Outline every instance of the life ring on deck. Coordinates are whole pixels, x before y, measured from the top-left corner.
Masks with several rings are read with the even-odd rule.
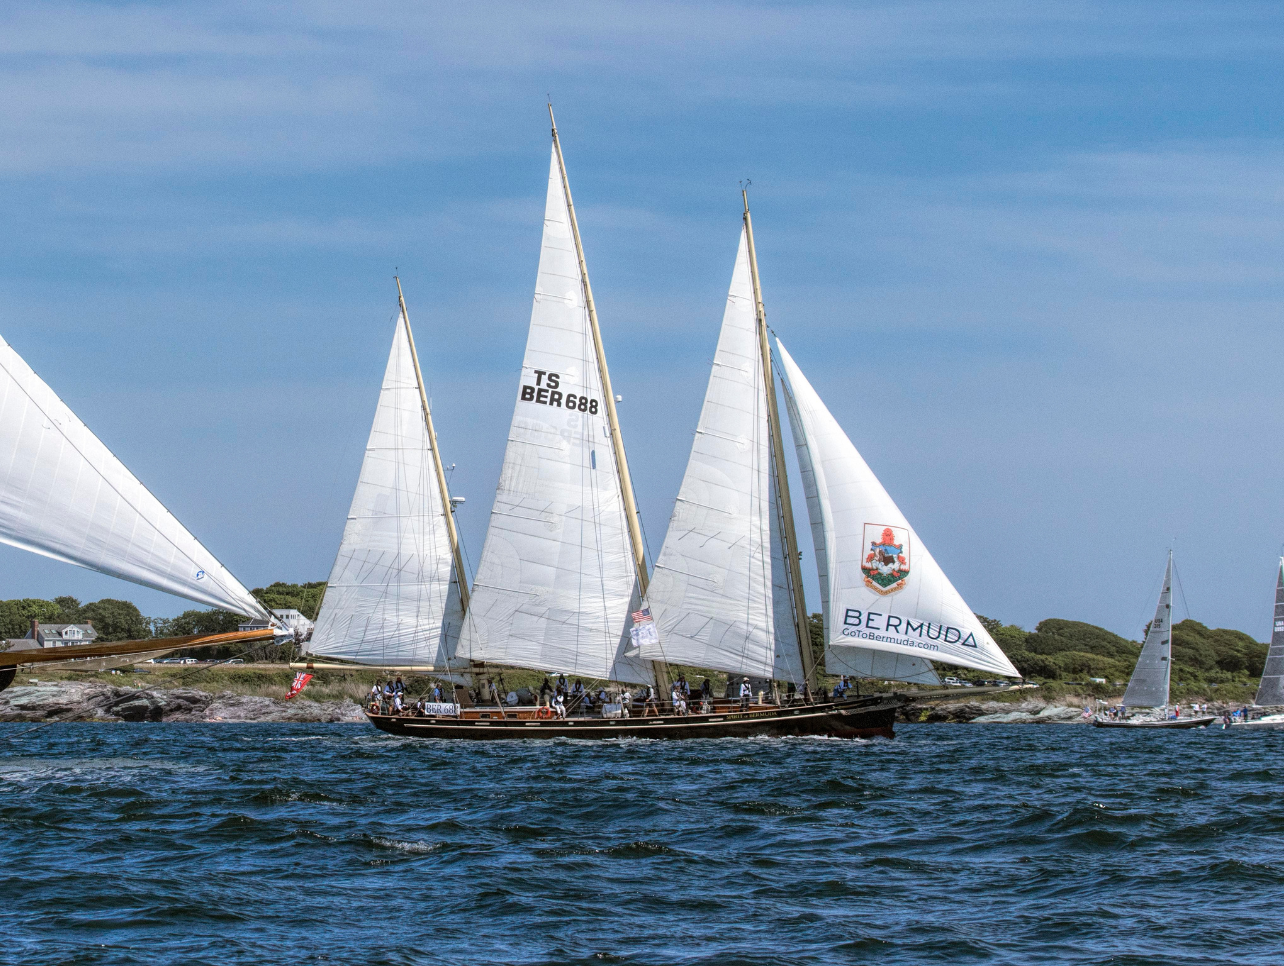
[[[553,718],[553,712],[551,708],[547,706],[540,706],[535,713],[535,718],[539,720],[545,720]]]

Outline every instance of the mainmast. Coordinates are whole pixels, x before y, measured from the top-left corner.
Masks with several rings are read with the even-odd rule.
[[[742,189],[745,227],[760,346],[760,354],[767,399],[769,430],[773,468],[782,520],[782,533],[790,594],[793,603],[794,618],[804,679],[811,687],[816,684],[808,620],[802,584],[797,540],[787,477],[777,400],[773,377],[764,303],[762,299],[750,212],[747,200],[747,191]]]
[[[567,206],[568,217],[574,242],[602,387],[607,416],[636,573],[641,597],[645,598],[649,583],[642,533],[616,409],[615,398],[612,388],[576,216],[551,102],[548,106],[552,128],[552,136]],[[658,687],[663,691],[667,689],[667,669],[663,661],[652,661]]]
[[[461,611],[466,613],[469,605],[469,591],[458,534],[454,519],[454,509],[450,499],[445,473],[439,450],[416,349],[399,278],[395,275],[402,318],[410,348],[422,410],[428,436],[451,549],[460,598]]]

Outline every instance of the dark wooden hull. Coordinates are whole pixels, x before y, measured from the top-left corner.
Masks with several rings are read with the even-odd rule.
[[[896,711],[908,702],[899,695],[882,695],[834,704],[728,711],[706,715],[615,718],[571,717],[564,720],[532,720],[514,717],[501,718],[496,711],[491,718],[416,717],[366,713],[372,725],[390,734],[409,737],[480,740],[572,738],[590,740],[633,738],[680,739],[775,736],[822,736],[844,738],[892,737]]]

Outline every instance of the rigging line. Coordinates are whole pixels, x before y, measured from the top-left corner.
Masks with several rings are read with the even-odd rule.
[[[1184,587],[1181,581],[1176,564],[1174,559],[1173,568],[1173,575],[1177,584],[1180,595],[1181,594],[1183,606],[1186,612],[1186,619],[1191,619],[1190,609],[1184,591]],[[1171,638],[1171,619],[1170,621],[1169,633]]]

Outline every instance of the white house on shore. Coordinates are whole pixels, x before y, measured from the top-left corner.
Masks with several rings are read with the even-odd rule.
[[[274,609],[270,612],[286,627],[294,633],[295,639],[301,641],[309,639],[314,628],[314,623],[303,615],[296,609]],[[262,630],[268,626],[267,622],[260,619],[255,619],[238,624],[238,631]]]

